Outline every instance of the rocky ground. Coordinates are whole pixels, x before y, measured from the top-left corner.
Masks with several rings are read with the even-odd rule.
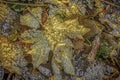
[[[56,0],[18,0],[0,0],[0,57],[0,80],[61,80],[61,75],[63,80],[120,80],[120,57],[119,59],[120,53],[120,1],[118,0],[65,0],[67,1],[61,0],[62,1]],[[66,36],[58,37],[54,37],[56,35],[62,36],[53,28],[49,27],[49,25],[56,26],[62,25],[66,26],[65,30],[62,35],[66,35],[70,34],[71,41],[74,47],[68,47],[68,43],[70,45],[71,43],[64,42],[67,46],[67,48],[58,48],[57,50],[55,46],[56,51],[50,47],[51,50],[49,50],[49,44],[43,36],[47,36],[47,40],[49,38],[48,33],[52,36],[52,38],[62,39]],[[68,25],[66,27],[67,21],[74,20],[74,18],[78,20],[80,26],[85,26],[86,31],[84,31],[85,35],[76,31],[75,36],[70,26],[70,30]],[[60,51],[64,51],[65,50],[69,52],[73,50],[72,58],[68,56],[72,55],[70,54],[67,55],[68,61],[59,55],[55,55],[54,51],[55,52]],[[72,71],[66,71],[66,68],[71,68],[73,65],[75,72],[72,76]],[[72,7],[70,7],[67,5],[72,3],[76,5]],[[82,35],[83,38],[77,38],[80,36],[74,37],[77,35]],[[49,30],[48,32],[42,33],[42,30]],[[56,16],[58,14],[56,24],[53,18],[56,20]],[[77,21],[71,24],[77,24],[73,26],[78,25]],[[52,35],[51,30],[52,31],[57,32]],[[64,24],[58,23],[63,20]],[[88,27],[91,31],[87,33]],[[43,53],[43,57],[39,54],[37,53]],[[66,8],[69,13],[65,12]],[[53,46],[53,42],[49,43]],[[57,58],[61,58],[57,60],[53,60]],[[78,6],[78,11],[75,6]],[[47,29],[43,27],[48,26]],[[39,5],[40,9],[37,9]],[[70,33],[66,33],[68,30]],[[71,65],[67,64],[68,62],[71,64]],[[32,51],[37,50],[33,53]],[[58,43],[56,39],[54,40]],[[62,74],[59,74],[59,70],[60,72]],[[69,8],[63,7],[65,6]],[[46,52],[45,54],[42,52]],[[50,53],[49,55],[46,53]],[[29,55],[26,53],[30,53]],[[57,71],[58,69],[58,73],[56,73]],[[41,51],[38,50],[41,49]],[[51,17],[52,14],[52,19]]]

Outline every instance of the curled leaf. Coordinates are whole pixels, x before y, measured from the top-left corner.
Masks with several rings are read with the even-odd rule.
[[[88,56],[88,60],[91,61],[93,61],[96,57],[100,44],[100,35],[99,35],[95,36],[95,37],[92,43],[92,48]]]

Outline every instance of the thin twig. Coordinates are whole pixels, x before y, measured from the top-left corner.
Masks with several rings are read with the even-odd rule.
[[[0,2],[0,3],[11,4],[21,5],[26,6],[31,6],[38,7],[49,6],[46,4],[39,4],[41,3],[37,4],[32,4],[28,3],[30,4],[24,3],[13,2],[1,1]]]
[[[103,0],[100,0],[103,2],[109,5],[114,6],[120,8],[120,6],[107,1]]]

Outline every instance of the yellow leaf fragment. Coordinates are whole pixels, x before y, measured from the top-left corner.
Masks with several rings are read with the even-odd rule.
[[[41,20],[42,9],[39,7],[37,8],[33,8],[30,10],[29,8],[28,11],[30,12],[24,15],[21,15],[20,17],[20,21],[22,25],[25,25],[31,27],[29,28],[34,28],[35,29],[40,28]]]
[[[15,45],[11,44],[8,42],[2,42],[0,45],[0,53],[1,57],[0,55],[0,60],[2,64],[3,67],[13,73],[17,73],[20,74],[20,68],[17,66],[22,64],[16,62],[20,60],[18,59],[24,56],[21,55],[23,55],[22,51],[19,47],[19,50]]]
[[[85,80],[82,78],[76,78],[76,80]]]
[[[0,4],[0,20],[4,20],[6,17],[6,16],[9,12],[7,8],[7,5],[3,4]]]

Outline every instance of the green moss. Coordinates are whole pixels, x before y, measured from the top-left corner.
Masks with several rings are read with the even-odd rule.
[[[112,51],[113,47],[114,46],[101,46],[98,51],[97,56],[99,58],[108,58],[110,51]]]
[[[16,12],[19,12],[17,13],[21,12],[26,9],[26,6],[16,4],[13,4],[9,5],[10,8]]]

